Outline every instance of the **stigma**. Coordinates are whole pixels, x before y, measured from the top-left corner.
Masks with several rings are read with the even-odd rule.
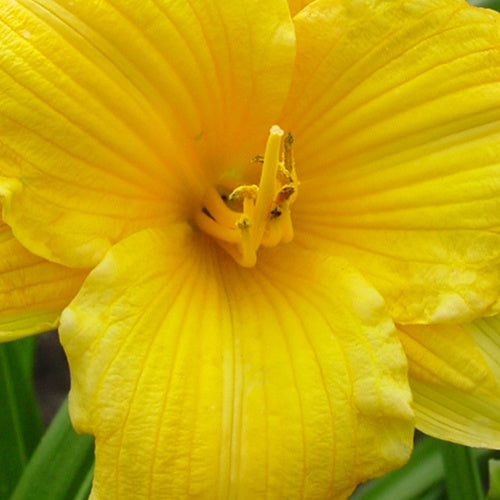
[[[274,125],[270,130],[264,156],[256,156],[252,162],[261,165],[260,184],[243,184],[227,191],[224,186],[212,187],[208,190],[204,198],[201,210],[195,215],[195,222],[198,228],[215,239],[216,243],[229,253],[237,263],[245,267],[253,267],[257,261],[257,252],[260,247],[273,247],[282,242],[290,242],[294,235],[291,217],[290,206],[297,197],[299,183],[296,175],[293,151],[293,137],[289,132],[286,136],[280,126]]]

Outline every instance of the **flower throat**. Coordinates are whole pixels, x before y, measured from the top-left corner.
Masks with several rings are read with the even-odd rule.
[[[253,160],[263,164],[259,184],[239,185],[228,194],[220,193],[215,187],[211,187],[205,196],[202,209],[196,215],[195,220],[198,228],[215,238],[216,242],[225,250],[243,267],[253,267],[257,260],[257,251],[261,245],[265,247],[273,247],[282,242],[290,242],[293,238],[293,228],[291,219],[290,206],[296,198],[299,184],[296,175],[293,154],[293,136],[289,134],[283,138],[285,132],[275,124],[270,130],[264,157],[258,156]]]

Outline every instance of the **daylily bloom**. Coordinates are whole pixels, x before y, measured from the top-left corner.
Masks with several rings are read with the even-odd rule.
[[[283,0],[3,0],[0,5],[0,188],[4,222],[0,247],[3,338],[7,340],[48,329],[61,315],[60,334],[71,368],[70,412],[75,428],[97,438],[93,498],[344,498],[357,484],[403,464],[410,454],[414,427],[443,438],[475,446],[500,447],[499,291],[500,280],[500,18],[496,13],[453,0],[287,2]]]

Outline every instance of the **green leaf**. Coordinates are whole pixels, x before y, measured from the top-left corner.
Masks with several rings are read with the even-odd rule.
[[[83,499],[87,497],[89,492],[92,478],[93,458],[93,437],[86,435],[77,435],[70,424],[66,399],[38,446],[27,466],[10,500],[66,500]]]
[[[447,498],[445,486],[446,482],[445,469],[443,458],[442,446],[445,442],[424,435],[417,442],[409,462],[402,468],[359,487],[350,499],[355,500],[375,500],[386,499],[409,500],[435,500]],[[497,452],[486,449],[467,449],[471,456],[473,463],[486,463],[485,459],[495,456]],[[461,500],[472,500],[477,497],[462,496]]]
[[[92,485],[94,468],[94,464],[92,464],[81,484],[78,490],[74,495],[73,500],[88,500]]]
[[[500,0],[469,0],[469,4],[480,7],[489,8],[495,10],[500,11]]]
[[[30,381],[30,386],[32,387],[33,370],[36,341],[36,337],[28,337],[4,345],[15,351],[17,358],[17,363],[19,363],[19,368],[24,372],[25,380]]]
[[[427,494],[434,495],[433,490],[443,481],[444,469],[439,449],[439,441],[424,436],[417,443],[408,464],[404,467],[389,474],[358,489],[351,498],[358,500],[376,500],[385,499],[412,500],[416,498],[422,498]]]
[[[444,464],[446,488],[449,500],[484,500],[484,495],[481,488],[478,466],[476,459],[471,448],[443,441],[441,444],[441,450]]]
[[[421,496],[418,497],[418,500],[447,500],[446,494],[446,490],[443,484],[440,483],[439,485],[435,486]]]
[[[20,340],[0,345],[0,437],[0,498],[6,498],[14,488],[42,434],[42,425],[34,393],[32,381],[32,375],[34,344],[33,337]]]
[[[489,475],[489,490],[487,496],[487,500],[500,500],[500,460],[491,459],[488,463]]]

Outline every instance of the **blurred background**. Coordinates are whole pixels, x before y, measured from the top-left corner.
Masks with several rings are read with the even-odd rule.
[[[69,389],[70,384],[69,371],[65,355],[59,342],[57,332],[54,331],[38,336],[36,342],[34,373],[34,386],[43,424],[47,427],[59,408],[65,397]]]

